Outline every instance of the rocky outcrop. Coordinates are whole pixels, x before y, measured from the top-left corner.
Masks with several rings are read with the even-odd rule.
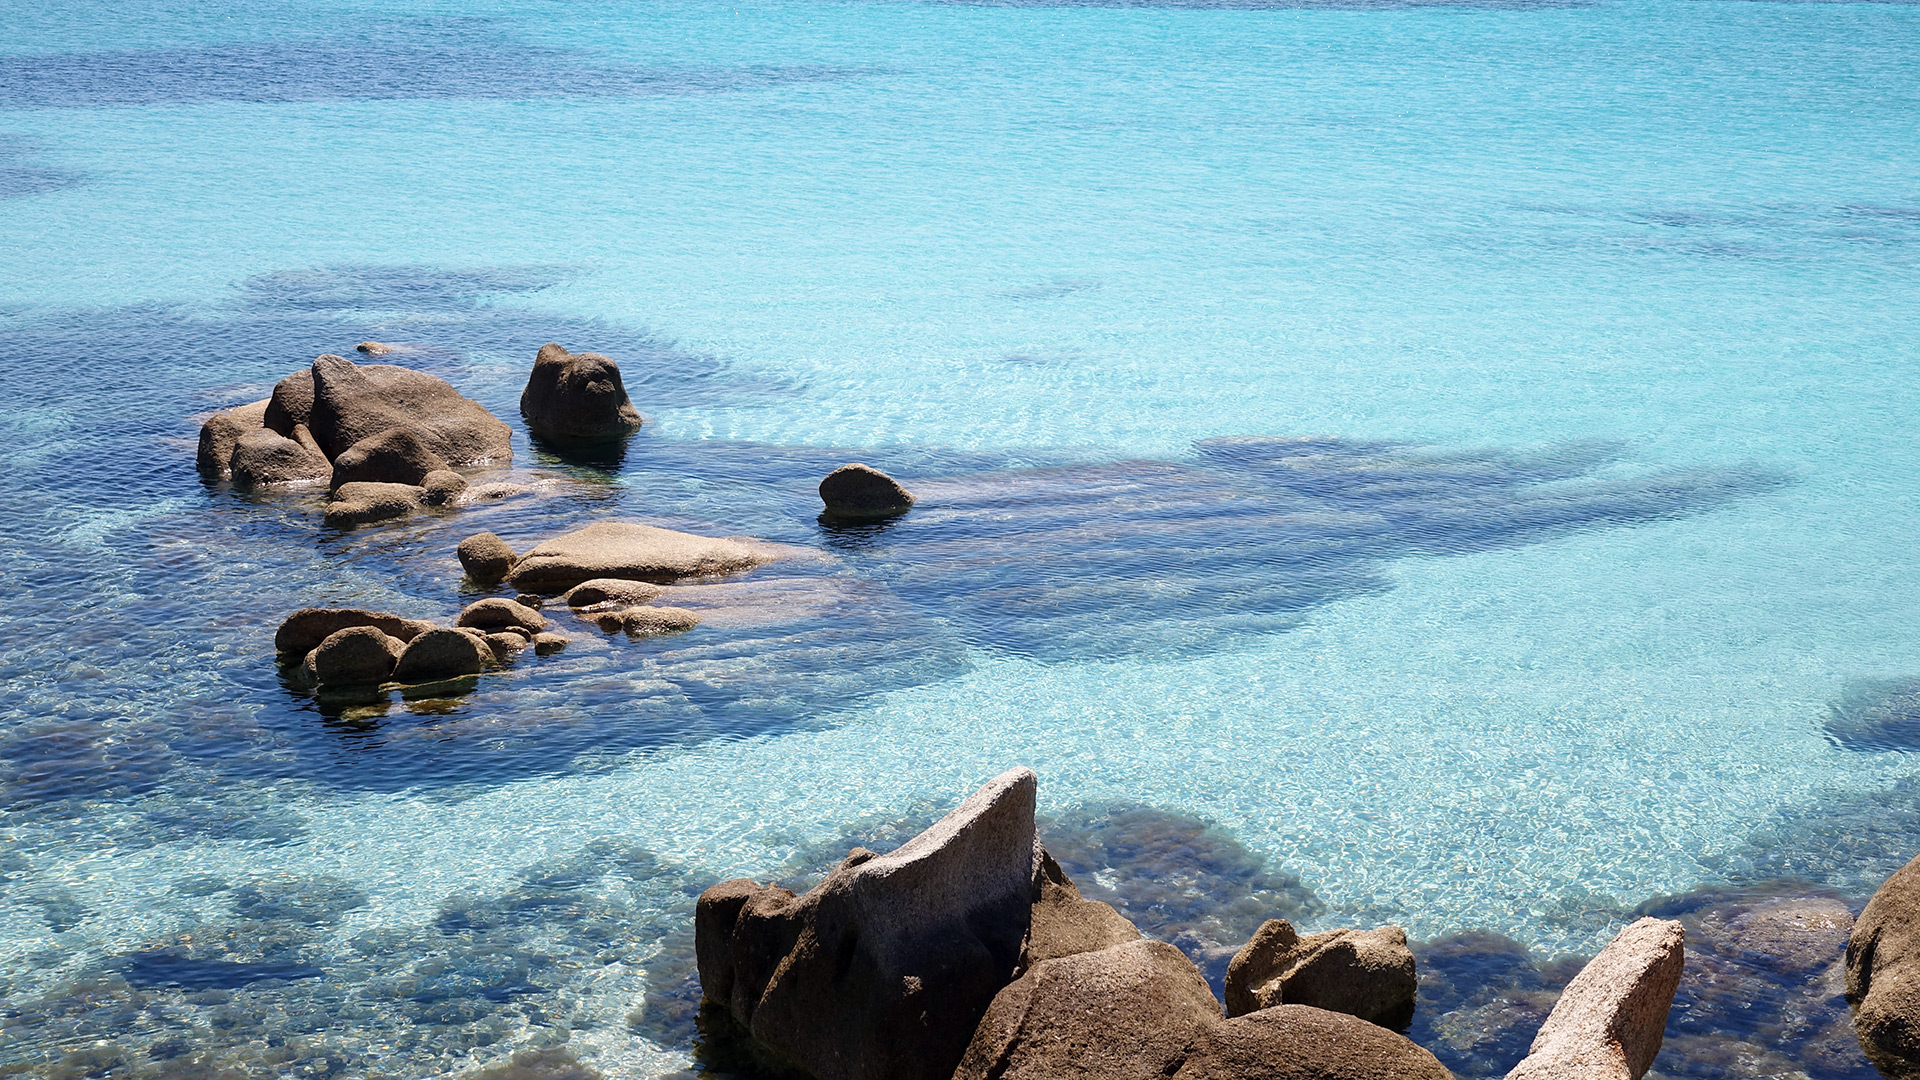
[[[772,560],[777,554],[766,546],[729,538],[711,538],[629,522],[606,521],[543,542],[525,553],[516,564],[509,579],[516,588],[543,593],[557,593],[594,578],[618,578],[658,582],[743,571]]]
[[[642,418],[629,399],[617,364],[607,356],[591,353],[570,353],[558,344],[547,343],[537,353],[535,364],[521,399],[521,411],[531,433],[553,442],[604,442],[621,438],[641,427]]]
[[[448,470],[448,463],[425,442],[418,433],[408,427],[393,427],[359,440],[334,458],[331,485],[335,490],[347,483],[368,482],[422,486],[430,474]]]
[[[1173,1074],[1210,1029],[1222,1022],[1220,1007],[1197,968],[1177,948],[1159,941],[1137,940],[1092,951],[1041,961],[995,996],[968,1045],[952,1080],[1051,1080],[1070,1077],[1091,1080],[1160,1080]]]
[[[404,643],[435,627],[430,622],[403,618],[392,614],[362,609],[322,608],[306,608],[295,612],[285,619],[275,634],[275,650],[286,659],[303,657],[319,646],[325,639],[342,630],[352,627],[371,627]]]
[[[915,503],[915,496],[886,474],[860,463],[852,463],[834,470],[819,484],[819,493],[825,506],[823,517],[851,521],[882,519],[904,513]]]
[[[403,484],[366,482],[344,484],[333,492],[333,498],[326,508],[324,519],[327,526],[341,528],[410,516],[425,508],[424,488]]]
[[[1402,1036],[1348,1014],[1298,1005],[1280,1005],[1253,1012],[1212,1026],[1173,1076],[1173,1080],[1451,1080],[1451,1073],[1428,1051]]]
[[[1029,934],[1024,948],[1022,966],[1027,967],[1056,958],[1094,951],[1140,939],[1139,930],[1110,905],[1098,901],[1086,900],[1050,854],[1043,849],[1037,876],[1038,896],[1031,909]]]
[[[1225,983],[1227,1015],[1238,1016],[1288,1003],[1352,1015],[1386,1027],[1403,1028],[1413,1015],[1417,985],[1415,961],[1402,928],[1390,926],[1368,931],[1341,929],[1300,936],[1287,920],[1268,920],[1230,962]]]
[[[1892,1080],[1920,1077],[1920,857],[1892,875],[1875,893],[1853,928],[1846,952],[1846,997],[1854,1007],[1854,1020],[1861,1045],[1877,1068]]]
[[[253,488],[287,485],[323,484],[331,474],[331,465],[324,456],[312,447],[262,427],[238,437],[230,457],[229,472],[236,487]]]
[[[524,629],[528,638],[546,628],[546,619],[537,611],[523,606],[512,600],[496,597],[477,601],[465,608],[455,620],[456,626],[478,628],[489,632],[507,629]]]
[[[491,586],[505,579],[518,557],[508,544],[493,532],[484,532],[466,538],[457,545],[456,554],[468,577],[477,584]]]
[[[1535,1038],[1528,1057],[1508,1074],[1508,1080],[1639,1080],[1651,1066],[1663,1042],[1669,1009],[1684,966],[1684,929],[1679,922],[1644,917],[1625,929],[1570,982]]]
[[[387,681],[406,645],[373,626],[357,626],[340,630],[328,636],[312,653],[313,677],[322,688],[350,686],[376,685]]]
[[[231,473],[231,458],[240,438],[263,427],[268,400],[263,400],[216,413],[207,419],[201,427],[196,458],[196,467],[203,475],[225,479]]]
[[[719,885],[701,895],[695,919],[699,974],[705,999],[726,1010],[760,1042],[822,1080],[949,1080],[989,1003],[1013,975],[1028,930],[1038,852],[1033,819],[1036,779],[1031,771],[1017,768],[992,780],[936,824],[889,855],[857,851],[804,896],[742,880]]]
[[[463,632],[455,629],[435,628],[415,638],[401,655],[393,671],[393,680],[403,683],[427,683],[480,674],[492,661],[493,655],[484,634]]]
[[[327,456],[336,458],[358,441],[396,427],[411,428],[427,447],[446,461],[458,465],[506,464],[511,458],[510,429],[479,404],[460,395],[448,382],[424,373],[386,364],[357,365],[342,357],[324,353],[307,371],[295,373],[277,384],[265,415],[266,426],[289,436],[295,423],[309,426]]]

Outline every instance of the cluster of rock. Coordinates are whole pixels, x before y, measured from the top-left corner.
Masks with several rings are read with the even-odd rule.
[[[1871,1061],[1890,1080],[1920,1079],[1920,858],[1915,859],[1888,879],[1875,894],[1855,923],[1846,952],[1846,997],[1855,1010],[1855,1023],[1862,1047]]]
[[[529,645],[542,656],[565,648],[567,637],[550,631],[540,611],[514,600],[487,598],[468,605],[449,627],[365,609],[309,608],[295,612],[282,623],[274,643],[282,665],[301,682],[323,693],[371,690],[394,684],[409,686],[438,683],[473,676],[504,663]]]
[[[1433,1055],[1381,1023],[1411,1014],[1415,962],[1398,927],[1300,936],[1284,921],[1268,922],[1232,962],[1225,1015],[1197,967],[1176,947],[1147,939],[1111,906],[1083,898],[1042,844],[1034,826],[1035,775],[1018,768],[994,779],[930,829],[886,856],[858,848],[804,896],[741,878],[703,892],[696,909],[696,950],[702,993],[717,1024],[730,1023],[767,1058],[821,1080],[1051,1080],[1068,1076],[1113,1080],[1444,1079],[1451,1076]],[[1583,972],[1553,1012],[1515,1076],[1639,1078],[1660,1046],[1666,1011],[1683,962],[1682,931],[1677,923],[1647,918],[1629,928]]]

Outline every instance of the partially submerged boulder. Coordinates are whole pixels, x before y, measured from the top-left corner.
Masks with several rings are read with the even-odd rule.
[[[1028,928],[1037,854],[1034,822],[1035,774],[1022,767],[996,777],[932,827],[887,856],[858,850],[804,896],[742,880],[717,885],[701,896],[696,913],[696,945],[702,993],[765,1045],[822,1080],[949,1080],[988,1005],[1014,972]]]
[[[423,502],[429,506],[447,506],[459,500],[468,487],[467,479],[455,471],[443,469],[429,472],[421,482]]]
[[[544,542],[522,555],[509,578],[514,587],[529,591],[558,592],[595,578],[618,578],[658,582],[743,571],[766,563],[777,556],[769,548],[735,539],[706,537],[629,522],[602,521]]]
[[[232,481],[237,487],[252,488],[286,485],[306,485],[323,483],[331,476],[332,465],[317,450],[268,429],[260,428],[246,433],[238,438],[229,459],[229,468]]]
[[[647,604],[663,593],[664,587],[646,582],[614,578],[597,578],[580,583],[567,591],[563,598],[570,607],[577,609],[593,608],[605,604],[628,606]]]
[[[1644,917],[1626,928],[1570,982],[1533,1042],[1528,1056],[1508,1074],[1507,1080],[1639,1080],[1651,1066],[1663,1042],[1669,1009],[1684,966],[1684,929],[1679,922]]]
[[[376,685],[387,681],[407,645],[372,626],[354,626],[336,631],[320,643],[311,653],[313,677],[320,686],[328,688],[350,686]]]
[[[1205,1034],[1222,1020],[1219,1006],[1201,973],[1179,949],[1159,941],[1137,940],[1092,951],[1041,961],[995,996],[968,1045],[952,1080],[1052,1080],[1071,1077],[1089,1080],[1163,1080],[1174,1073]]]
[[[1345,1013],[1297,1005],[1280,1005],[1259,1010],[1212,1026],[1173,1076],[1173,1080],[1451,1080],[1451,1074],[1430,1051],[1398,1034]]]
[[[825,506],[824,517],[854,521],[887,518],[906,512],[915,503],[915,497],[894,479],[862,463],[851,463],[833,471],[819,484],[819,493]]]
[[[225,478],[230,475],[232,456],[239,439],[248,433],[263,428],[268,399],[259,401],[222,411],[208,418],[201,427],[195,464],[201,473],[212,477]]]
[[[392,677],[395,681],[405,683],[428,683],[477,674],[483,671],[493,660],[490,644],[483,633],[441,628],[436,628],[421,634],[408,644],[395,666]]]
[[[1878,1069],[1891,1080],[1920,1077],[1920,857],[1893,874],[1876,892],[1853,927],[1846,954],[1846,997],[1854,1007],[1854,1019],[1861,1046]]]
[[[546,628],[546,619],[539,612],[504,598],[493,597],[476,601],[464,609],[455,620],[457,626],[478,628],[489,632],[510,628],[525,628],[528,638]]]
[[[1418,984],[1414,959],[1402,927],[1389,926],[1367,931],[1343,929],[1300,936],[1287,920],[1268,920],[1230,962],[1225,981],[1225,997],[1228,1016],[1238,1016],[1288,1003],[1352,1015],[1386,1027],[1403,1028],[1412,1017]]]
[[[389,428],[357,441],[334,458],[331,485],[335,489],[352,482],[392,483],[421,486],[430,474],[448,470],[448,463],[428,445],[414,429],[402,426]]]
[[[412,428],[426,445],[446,461],[457,465],[503,464],[511,459],[511,430],[478,403],[464,397],[443,380],[421,372],[386,364],[357,365],[342,357],[324,353],[307,371],[295,373],[277,384],[265,417],[267,426],[290,436],[293,424],[307,424],[328,456],[337,457],[358,441],[396,427]]]
[[[457,545],[456,554],[468,577],[480,585],[491,586],[505,579],[518,557],[505,541],[492,532],[483,532],[466,538]]]
[[[333,492],[333,499],[326,508],[324,519],[329,527],[348,527],[409,516],[424,509],[424,489],[416,486],[390,483],[356,482],[343,485]]]
[[[532,642],[536,655],[545,656],[564,650],[570,639],[561,633],[545,632],[534,636]]]
[[[695,628],[701,621],[698,613],[682,608],[666,606],[641,606],[628,609],[619,614],[619,627],[632,637],[647,637],[681,632]]]
[[[521,410],[530,432],[546,440],[562,442],[602,442],[619,439],[640,427],[643,420],[628,398],[617,363],[606,356],[592,353],[570,353],[558,344],[548,343],[538,351],[535,364],[521,399]]]
[[[303,657],[320,645],[322,641],[339,631],[351,627],[372,627],[404,643],[435,627],[430,622],[403,618],[389,613],[354,608],[306,608],[294,612],[283,621],[275,636],[275,650],[284,657]]]

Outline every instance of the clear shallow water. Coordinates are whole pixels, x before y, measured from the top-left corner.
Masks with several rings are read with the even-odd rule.
[[[667,999],[687,897],[720,877],[813,870],[855,822],[926,815],[1014,761],[1040,770],[1045,808],[1069,821],[1115,804],[1202,819],[1315,897],[1308,923],[1396,920],[1424,939],[1485,927],[1547,954],[1592,948],[1651,896],[1797,874],[1858,898],[1920,848],[1911,755],[1827,738],[1864,685],[1920,675],[1910,361],[1920,297],[1915,7],[1877,4],[1277,5],[1270,8],[860,4],[585,6],[0,8],[0,412],[9,606],[0,783],[7,807],[0,940],[11,1061],[44,1062],[120,1038],[133,1076],[212,1058],[306,1072],[452,1072],[558,1038],[609,1074],[652,1075],[684,1064],[683,1026],[631,1012]],[[830,613],[810,624],[638,644],[588,634],[559,658],[523,661],[464,698],[331,718],[278,684],[267,641],[287,609],[339,601],[441,617],[463,601],[453,543],[484,527],[521,542],[613,514],[816,547],[825,558],[783,571],[840,589]],[[612,477],[515,448],[544,493],[441,519],[327,534],[306,498],[245,499],[192,475],[193,414],[251,399],[314,355],[369,337],[417,344],[402,360],[444,376],[509,420],[534,349],[548,339],[614,354],[651,426]],[[892,468],[927,497],[917,514],[878,535],[828,533],[812,520],[816,478],[850,457]],[[1302,450],[1231,436],[1323,437]]]

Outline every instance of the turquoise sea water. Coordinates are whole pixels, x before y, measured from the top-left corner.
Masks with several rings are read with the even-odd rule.
[[[1142,809],[1197,823],[1313,897],[1303,922],[1398,921],[1422,939],[1487,928],[1546,954],[1593,950],[1653,896],[1794,876],[1859,897],[1920,850],[1915,726],[1847,727],[1920,669],[1915,336],[1920,326],[1920,9],[1910,5],[1729,3],[442,4],[0,6],[0,546],[9,615],[0,643],[0,967],[8,1066],[140,1076],[202,1059],[250,1074],[435,1076],[555,1042],[609,1075],[657,1076],[686,1066],[685,1023],[658,1019],[690,896],[717,879],[815,870],[855,822],[924,818],[1013,763],[1038,770],[1043,810],[1064,823]],[[488,527],[521,546],[607,514],[817,549],[796,573],[846,596],[814,625],[639,643],[590,631],[558,658],[522,661],[464,698],[333,717],[278,682],[270,633],[291,608],[340,601],[444,618],[464,601],[454,543]],[[397,360],[442,375],[516,426],[516,473],[541,493],[448,517],[330,533],[310,496],[245,497],[193,474],[195,419],[366,337],[411,345]],[[649,426],[613,472],[572,467],[530,448],[514,403],[543,341],[614,355]],[[815,522],[817,478],[856,458],[904,476],[923,503],[894,529],[838,534]]]

